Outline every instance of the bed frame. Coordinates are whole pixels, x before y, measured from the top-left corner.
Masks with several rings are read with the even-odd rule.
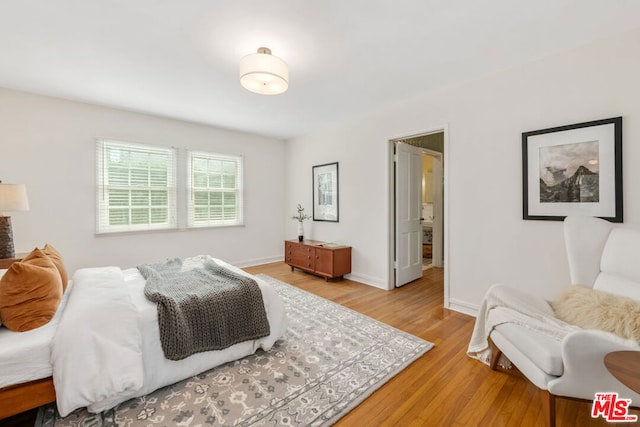
[[[56,397],[52,377],[46,378],[0,388],[0,420],[55,401]]]

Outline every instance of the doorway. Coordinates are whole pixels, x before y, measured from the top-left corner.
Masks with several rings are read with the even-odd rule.
[[[403,280],[398,278],[398,272],[407,262],[403,259],[406,255],[405,244],[409,239],[399,242],[397,238],[399,218],[397,211],[398,198],[418,199],[408,204],[419,211],[418,215],[420,220],[421,240],[418,246],[413,238],[410,251],[419,251],[421,261],[431,255],[431,266],[444,268],[445,284],[444,282],[445,306],[448,306],[447,237],[447,205],[446,182],[447,170],[446,166],[447,128],[443,127],[432,130],[389,140],[390,181],[389,192],[390,219],[389,224],[389,242],[390,288],[403,285]],[[408,182],[415,178],[415,172],[408,174],[414,178],[405,178],[402,174],[406,171],[407,163],[397,165],[397,144],[409,145],[420,150],[412,150],[412,154],[420,153],[420,192],[412,191],[408,197],[404,185],[409,186]],[[415,264],[415,255],[408,263]],[[429,265],[427,261],[421,264]],[[401,173],[399,181],[397,175]]]

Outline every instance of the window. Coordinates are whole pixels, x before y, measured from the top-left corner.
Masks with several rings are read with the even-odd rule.
[[[243,193],[242,179],[243,161],[242,157],[202,152],[192,152],[188,156],[189,191],[188,216],[188,227],[235,225],[243,225],[243,211],[242,207]]]
[[[97,233],[101,233],[176,228],[176,192],[175,177],[176,157],[174,149],[107,140],[98,140],[97,145]]]
[[[175,149],[110,140],[97,140],[97,233],[107,233],[178,228],[183,227],[211,227],[243,224],[243,189],[242,184],[243,172],[243,158],[238,156],[192,151],[186,151],[186,166],[184,180],[177,176],[178,154]],[[178,218],[177,201],[187,201],[186,206],[179,213],[187,212],[187,218]]]

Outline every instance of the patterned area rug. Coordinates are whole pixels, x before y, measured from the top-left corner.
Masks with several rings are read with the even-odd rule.
[[[156,391],[146,396],[130,400],[100,414],[92,414],[81,408],[64,418],[60,418],[54,404],[41,407],[35,427],[92,426],[160,426],[172,425],[189,426],[330,426],[408,365],[432,348],[433,344],[377,321],[337,304],[264,275],[258,275],[275,287],[285,302],[289,325],[285,336],[269,351],[259,351],[255,354],[221,366]]]

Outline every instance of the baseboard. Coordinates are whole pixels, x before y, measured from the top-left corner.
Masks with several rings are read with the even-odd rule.
[[[248,267],[284,261],[284,257],[281,255],[277,256],[263,258],[259,258],[234,262],[232,264],[240,268]]]
[[[358,273],[351,273],[347,275],[346,274],[345,278],[354,281],[385,290],[387,290],[387,283],[382,281],[377,278]]]
[[[457,300],[450,297],[448,306],[446,308],[465,314],[475,317],[477,317],[478,312],[480,307],[477,305],[468,303],[468,302]]]

